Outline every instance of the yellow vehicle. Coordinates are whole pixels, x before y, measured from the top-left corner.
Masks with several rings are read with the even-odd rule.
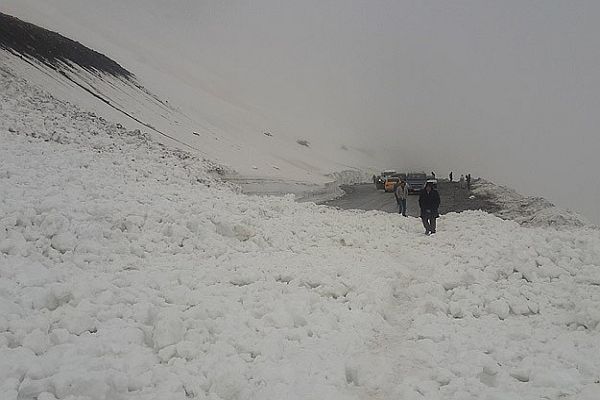
[[[384,184],[384,188],[385,192],[393,192],[397,184],[399,184],[400,180],[400,178],[396,177],[387,177]]]

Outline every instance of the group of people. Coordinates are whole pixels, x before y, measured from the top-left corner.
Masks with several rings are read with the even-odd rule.
[[[426,235],[428,235],[436,233],[436,220],[439,216],[440,196],[438,192],[434,186],[433,182],[427,182],[419,194],[419,198],[420,216],[422,220]],[[398,206],[399,213],[406,217],[407,215],[407,200],[409,192],[407,183],[402,179],[395,187],[394,193]],[[471,173],[460,176],[459,182],[460,188],[471,190]],[[449,172],[449,181],[453,183],[453,173]],[[435,179],[435,173],[433,172],[431,174]]]
[[[467,176],[461,174],[461,175],[459,179],[459,185],[461,189],[465,189],[470,190],[471,188],[471,175],[470,173],[466,175]],[[450,182],[453,182],[453,172],[449,172],[449,178]]]
[[[426,235],[434,234],[436,231],[436,220],[439,215],[440,197],[438,192],[434,187],[433,182],[427,182],[425,186],[419,193],[419,198],[420,216],[422,220]],[[406,217],[407,215],[407,210],[408,186],[405,181],[401,180],[395,189],[394,192],[399,209],[399,213]]]

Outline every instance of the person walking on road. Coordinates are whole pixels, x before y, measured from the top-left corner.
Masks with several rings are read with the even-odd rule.
[[[425,234],[428,235],[436,233],[436,219],[439,215],[440,197],[438,191],[433,188],[433,182],[427,182],[425,188],[421,190],[419,198],[419,204],[421,211],[421,218],[426,231]]]
[[[467,190],[470,190],[471,188],[471,175],[470,173],[466,175],[466,178]]]
[[[453,182],[453,174],[452,170],[449,174],[449,178],[450,182]]]
[[[399,209],[399,213],[406,217],[407,217],[407,207],[408,187],[405,181],[401,180],[399,184],[396,187],[394,192]]]

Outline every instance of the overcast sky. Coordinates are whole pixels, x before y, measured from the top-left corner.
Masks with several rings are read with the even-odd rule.
[[[559,204],[579,211],[600,224],[600,212],[596,204],[600,199],[599,156],[600,144],[600,1],[401,1],[313,0],[293,1],[269,0],[240,1],[74,0],[39,0],[36,4],[70,13],[75,21],[101,21],[115,42],[144,37],[139,50],[160,54],[164,48],[220,78],[221,91],[316,134],[343,136],[347,141],[376,151],[383,167],[435,169],[439,175],[470,173],[512,186],[525,194],[540,194]],[[36,0],[0,0],[26,14],[24,3],[35,9]],[[128,28],[134,35],[119,38],[119,26]],[[94,38],[80,38],[85,44]]]

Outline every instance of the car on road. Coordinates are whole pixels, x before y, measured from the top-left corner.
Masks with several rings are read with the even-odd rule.
[[[384,189],[385,191],[385,184],[386,180],[388,177],[392,177],[397,172],[394,170],[384,170],[378,177],[374,177],[374,182],[376,186],[376,189]]]
[[[428,179],[426,173],[416,172],[412,172],[407,174],[406,182],[407,182],[409,193],[418,193],[425,185]]]
[[[393,192],[395,189],[396,185],[398,185],[400,181],[400,178],[396,177],[388,177],[385,181],[384,187],[384,191],[387,192]]]

